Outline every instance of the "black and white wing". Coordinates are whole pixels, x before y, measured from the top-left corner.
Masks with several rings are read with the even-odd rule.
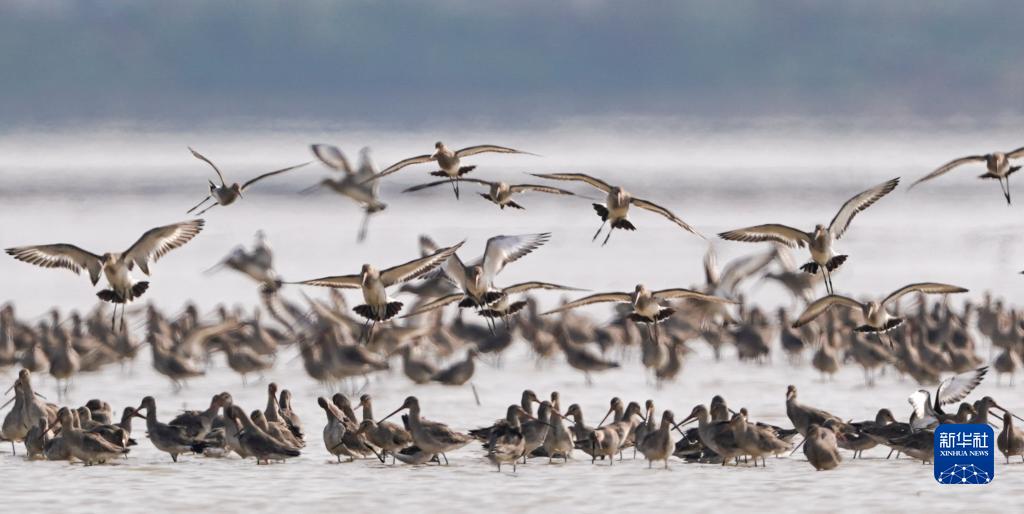
[[[869,207],[896,188],[899,182],[899,176],[862,192],[849,199],[840,209],[832,220],[829,226],[829,230],[835,239],[839,239],[844,234],[855,215]]]
[[[972,371],[963,373],[947,378],[940,383],[936,391],[935,403],[941,406],[961,401],[965,398],[981,383],[988,371],[988,366],[984,366]]]
[[[432,154],[425,154],[405,159],[395,163],[369,178],[366,182],[372,181],[394,173],[410,165],[429,162],[435,159]]]
[[[511,294],[520,293],[536,289],[549,290],[578,291],[585,291],[582,289],[576,288],[549,283],[533,281],[511,285],[501,290],[506,294]]]
[[[630,202],[637,207],[643,209],[659,214],[665,217],[682,228],[694,234],[706,239],[703,235],[666,208],[649,201],[633,197]]]
[[[313,154],[324,164],[332,169],[342,171],[347,174],[353,174],[354,170],[351,167],[349,162],[343,153],[336,147],[332,145],[322,144],[314,144],[310,146]]]
[[[222,186],[227,185],[222,174],[218,167],[211,161],[207,158],[189,146],[188,148],[193,155],[193,156],[207,163],[214,169],[218,176],[220,180]]]
[[[155,262],[172,250],[180,247],[189,242],[202,231],[205,222],[202,218],[154,228],[146,232],[130,247],[124,253],[123,259],[128,263],[129,270],[136,264],[145,274],[150,275],[148,265],[150,261]]]
[[[380,271],[380,277],[385,286],[389,286],[409,280],[413,279],[426,273],[439,266],[459,249],[464,243],[464,241],[453,246],[437,250],[434,253],[397,266]]]
[[[489,284],[494,278],[506,265],[519,259],[535,250],[547,242],[550,238],[550,232],[512,236],[497,236],[490,238],[487,242],[482,262],[485,282]]]
[[[549,186],[530,184],[518,184],[509,186],[512,193],[520,193],[530,191],[542,192],[545,193],[563,195],[575,195],[572,192],[562,189]]]
[[[810,244],[812,240],[812,235],[797,229],[781,224],[764,224],[720,233],[719,237],[726,240],[746,242],[763,242],[767,241],[776,242],[791,247],[803,247]]]
[[[530,174],[537,177],[551,180],[570,181],[577,181],[586,183],[608,194],[612,187],[604,181],[588,175],[580,173],[557,173],[555,174]]]
[[[455,155],[460,158],[482,153],[499,153],[522,154],[529,154],[529,152],[525,152],[510,148],[494,145],[486,145],[478,145],[464,148],[456,151]]]
[[[726,304],[734,304],[738,302],[729,299],[707,294],[701,292],[683,288],[675,288],[673,289],[666,289],[652,292],[652,295],[659,300],[676,299],[691,299],[713,303]]]
[[[609,292],[605,293],[600,293],[592,295],[573,301],[564,304],[556,308],[541,314],[546,315],[561,312],[596,303],[614,302],[627,303],[632,302],[633,297],[630,293],[618,292]]]
[[[263,179],[290,171],[299,168],[303,167],[311,163],[311,161],[304,163],[269,172],[260,175],[242,184],[241,190],[244,191],[253,184]]]
[[[99,256],[70,244],[50,244],[9,248],[4,251],[10,255],[20,261],[46,268],[63,268],[68,269],[78,275],[83,268],[88,270],[93,286],[98,282],[102,269],[102,262]]]
[[[828,295],[815,301],[810,304],[793,324],[793,328],[798,328],[808,323],[826,311],[833,306],[837,305],[852,309],[858,310],[862,310],[862,304],[848,297],[837,295]]]
[[[927,181],[942,175],[959,166],[965,164],[972,162],[984,162],[988,158],[984,155],[973,155],[952,160],[933,171],[927,175],[917,180],[909,186],[908,190],[923,182]]]
[[[901,297],[909,293],[916,292],[927,294],[948,294],[969,292],[967,289],[957,286],[939,283],[915,283],[903,287],[893,292],[882,301],[883,306],[890,302],[898,301]]]

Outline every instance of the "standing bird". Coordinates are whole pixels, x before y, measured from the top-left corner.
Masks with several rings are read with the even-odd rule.
[[[217,186],[213,181],[209,181],[209,194],[199,203],[186,212],[191,213],[202,206],[208,201],[214,199],[213,203],[195,215],[200,216],[207,211],[217,205],[226,206],[243,197],[242,193],[251,185],[263,179],[308,165],[312,161],[262,174],[240,185],[238,182],[227,185],[219,168],[206,157],[189,147],[189,149],[194,156],[210,165],[218,175],[221,185]]]
[[[652,467],[654,461],[659,460],[664,461],[664,468],[668,469],[668,462],[673,453],[675,446],[671,436],[671,429],[674,425],[674,417],[672,411],[666,409],[663,413],[659,427],[653,431],[646,433],[642,439],[638,437],[636,444],[637,448],[645,457],[649,463],[649,468]]]
[[[943,165],[929,174],[911,184],[910,189],[919,184],[942,175],[959,166],[972,162],[985,162],[987,172],[977,177],[984,179],[997,179],[1008,205],[1012,204],[1009,186],[1009,176],[1019,170],[1022,166],[1011,166],[1009,160],[1024,157],[1024,146],[1009,152],[993,152],[988,154],[967,156],[955,159]]]
[[[809,247],[811,261],[801,266],[802,270],[813,275],[820,271],[825,280],[827,292],[831,295],[834,291],[831,281],[831,272],[840,267],[847,260],[847,255],[835,255],[832,244],[843,236],[856,214],[866,209],[896,188],[899,182],[898,177],[859,193],[844,203],[828,226],[818,224],[811,233],[780,224],[765,224],[719,233],[721,239],[746,242],[755,242],[772,241],[792,247]]]
[[[733,304],[737,302],[687,289],[679,288],[650,291],[642,284],[638,284],[632,293],[619,292],[599,293],[575,300],[543,313],[545,315],[561,312],[596,303],[607,302],[615,302],[631,304],[633,310],[627,317],[634,322],[647,324],[652,341],[658,341],[657,324],[665,320],[674,313],[675,309],[662,306],[661,302],[666,300],[679,298],[726,304]]]
[[[101,273],[105,276],[110,289],[100,290],[96,295],[102,300],[116,304],[111,322],[113,328],[116,318],[116,305],[121,304],[121,328],[124,329],[124,305],[141,296],[148,289],[149,281],[134,282],[130,274],[136,265],[148,276],[150,261],[155,262],[170,251],[180,247],[192,240],[203,228],[205,221],[198,219],[155,228],[146,232],[124,252],[111,252],[97,255],[70,244],[56,244],[7,248],[6,252],[18,260],[46,268],[66,268],[77,274],[84,268],[88,270],[91,282],[94,286],[98,283]]]
[[[1005,457],[1008,465],[1011,456],[1021,456],[1024,462],[1024,432],[1013,426],[1013,416],[1010,412],[1005,412],[1003,418],[1003,427],[997,437],[997,446],[1000,451]]]
[[[359,274],[326,277],[298,282],[300,284],[339,288],[361,289],[366,303],[354,307],[353,311],[366,319],[369,326],[368,332],[364,323],[364,332],[369,340],[376,323],[389,320],[401,310],[403,303],[389,298],[385,288],[416,278],[428,272],[440,265],[460,248],[464,242],[460,242],[456,245],[438,250],[434,253],[394,267],[378,270],[369,264],[364,264]]]
[[[370,156],[370,149],[365,147],[359,151],[361,158],[359,167],[353,170],[345,156],[337,147],[323,144],[315,144],[310,146],[315,156],[324,164],[330,168],[344,173],[344,178],[338,180],[326,178],[303,192],[308,192],[321,187],[326,187],[338,194],[348,197],[360,205],[364,210],[364,216],[357,237],[358,242],[364,241],[367,234],[368,224],[371,215],[386,209],[387,205],[379,200],[379,182],[368,182],[376,173],[376,168]]]
[[[512,195],[532,191],[560,195],[575,195],[571,192],[566,190],[548,186],[529,184],[509,184],[505,182],[493,182],[477,179],[460,179],[459,182],[469,182],[483,185],[489,188],[489,193],[479,193],[481,197],[493,203],[503,210],[507,207],[516,209],[525,210],[525,208],[512,200]],[[414,192],[448,183],[450,181],[442,180],[415,186],[405,189],[403,193]]]
[[[593,204],[594,209],[602,220],[602,224],[591,240],[596,239],[606,224],[610,224],[610,228],[602,246],[607,243],[613,230],[617,228],[634,232],[636,228],[627,218],[630,206],[635,206],[661,215],[686,230],[703,238],[704,236],[669,210],[652,202],[634,197],[622,187],[612,186],[601,180],[585,174],[575,173],[561,173],[559,174],[532,174],[538,177],[553,180],[584,182],[607,194],[605,205]]]
[[[431,176],[446,177],[452,186],[456,199],[459,199],[459,182],[461,177],[473,170],[477,166],[461,166],[461,158],[482,153],[502,153],[535,155],[529,153],[505,147],[493,145],[481,145],[473,146],[454,151],[450,149],[442,142],[438,141],[435,145],[435,151],[431,154],[426,154],[405,159],[394,164],[368,179],[367,182],[373,181],[396,172],[410,165],[435,161],[439,164],[440,170],[431,172]]]
[[[835,425],[831,424],[824,426],[814,423],[809,426],[807,432],[803,450],[808,461],[817,471],[835,469],[842,460],[841,456],[838,451]]]
[[[860,332],[878,334],[887,332],[901,325],[904,320],[900,317],[890,315],[886,309],[887,304],[898,302],[900,298],[909,293],[916,292],[924,294],[948,294],[969,292],[966,288],[940,283],[929,283],[925,282],[907,285],[891,293],[880,302],[872,300],[866,303],[862,303],[845,296],[830,294],[811,303],[793,324],[792,328],[798,328],[813,320],[833,306],[837,305],[843,307],[860,311],[864,324],[857,327],[853,330]],[[892,342],[890,337],[890,347]]]

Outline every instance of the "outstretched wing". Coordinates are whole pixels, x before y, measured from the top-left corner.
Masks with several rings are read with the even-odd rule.
[[[1024,147],[1023,147],[1010,151],[1005,154],[1008,159],[1013,158],[1017,158],[1024,157]]]
[[[549,283],[532,281],[516,284],[507,287],[502,290],[505,294],[512,294],[525,292],[531,290],[539,289],[548,290],[583,291],[583,289],[576,288]]]
[[[972,162],[985,161],[987,157],[984,155],[973,155],[952,160],[925,176],[916,181],[909,186],[908,190],[913,188],[917,185],[928,180],[932,179],[944,174],[953,169],[961,165]]]
[[[325,165],[333,169],[345,172],[347,174],[355,173],[344,154],[336,147],[332,145],[322,144],[312,144],[311,149],[315,156]]]
[[[705,239],[705,237],[695,229],[666,208],[646,200],[633,197],[630,202],[637,207],[660,214],[684,229]]]
[[[578,181],[586,183],[606,193],[611,190],[611,186],[607,183],[594,177],[580,173],[557,173],[555,174],[530,174],[532,175],[541,178],[564,181]]]
[[[899,182],[899,176],[862,192],[856,195],[843,204],[829,225],[829,229],[834,238],[839,239],[844,234],[855,215],[860,212],[866,209],[896,188]]]
[[[759,272],[774,261],[778,253],[778,246],[774,244],[772,249],[762,253],[739,257],[730,261],[724,268],[722,272],[721,285],[723,290],[733,294],[741,282]]]
[[[190,147],[188,147],[193,156],[207,163],[214,169],[218,176],[220,180],[222,186],[226,185],[223,175],[219,169],[214,163],[204,156]]]
[[[389,286],[415,278],[435,268],[452,255],[466,242],[464,240],[456,245],[438,250],[430,255],[414,260],[404,264],[383,270],[380,272],[381,280],[385,286]]]
[[[571,192],[563,189],[542,185],[526,184],[510,185],[510,191],[514,193],[520,193],[528,191],[534,191],[552,194],[567,195],[575,195]]]
[[[477,145],[475,146],[467,147],[456,151],[455,154],[459,158],[482,153],[504,153],[527,154],[529,153],[510,148],[494,145]]]
[[[544,244],[550,239],[550,233],[538,233],[514,236],[497,236],[490,238],[487,242],[482,263],[485,280],[489,283],[507,264],[515,261],[530,253]]]
[[[628,293],[618,292],[610,292],[606,293],[600,293],[589,296],[573,301],[567,303],[549,311],[542,313],[542,316],[565,311],[584,306],[597,303],[610,302],[617,302],[628,303],[632,301],[632,295]]]
[[[451,184],[451,180],[448,179],[438,181],[422,184],[410,187],[402,191],[404,193],[414,192],[441,185]],[[470,182],[490,186],[491,183],[483,180],[470,178],[460,178],[458,182]]]
[[[718,284],[720,277],[717,260],[717,255],[713,246],[709,244],[708,250],[706,252],[703,261],[703,265],[705,276],[705,284],[712,285]]]
[[[915,283],[903,287],[895,291],[885,298],[882,303],[883,305],[891,301],[896,301],[901,297],[912,292],[918,292],[926,294],[947,294],[968,292],[968,290],[962,287],[939,283]]]
[[[423,155],[417,156],[405,159],[395,163],[369,178],[365,182],[373,181],[396,172],[408,166],[415,164],[429,162],[433,160],[433,154],[425,154]]]
[[[260,175],[246,182],[241,186],[241,190],[245,190],[251,185],[263,179],[286,172],[295,169],[303,167],[311,163],[313,161],[309,161],[304,163],[273,171]]]
[[[726,240],[749,242],[759,242],[770,241],[780,243],[792,247],[803,247],[810,244],[812,235],[802,231],[782,224],[764,224],[720,233],[719,237]]]
[[[935,401],[939,405],[945,405],[961,401],[969,395],[983,380],[988,370],[988,365],[975,370],[959,374],[948,378],[942,381],[937,388]]]
[[[130,247],[124,253],[123,259],[128,263],[129,270],[136,264],[145,274],[149,275],[148,261],[155,262],[172,250],[182,246],[194,238],[203,229],[205,222],[202,218],[154,228],[146,232]]]
[[[404,318],[415,316],[434,310],[438,309],[460,300],[466,296],[461,293],[455,293],[444,296],[434,299],[419,306],[411,312],[399,317]]]
[[[352,274],[354,275],[332,276],[297,282],[298,284],[307,285],[346,289],[360,289],[362,281],[360,274]]]
[[[738,302],[720,297],[696,291],[683,288],[676,288],[654,291],[652,294],[655,298],[663,300],[680,298],[697,300],[714,303],[725,304],[734,304]]]
[[[862,305],[857,301],[847,297],[838,295],[828,295],[817,300],[811,303],[793,324],[793,328],[797,328],[811,321],[833,306],[836,305],[858,310],[862,309]]]
[[[90,279],[93,285],[98,282],[102,268],[101,257],[71,244],[52,244],[46,245],[29,246],[9,248],[4,251],[18,260],[45,268],[64,268],[70,270],[79,275],[82,268],[89,270]]]

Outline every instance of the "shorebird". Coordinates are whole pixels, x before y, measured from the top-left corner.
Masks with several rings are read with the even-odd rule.
[[[1024,433],[1013,425],[1013,416],[1010,412],[1005,412],[1003,418],[1003,427],[997,437],[997,446],[1000,451],[1005,457],[1008,465],[1011,456],[1021,456],[1024,462]]]
[[[495,426],[489,433],[486,445],[487,451],[486,456],[492,463],[496,464],[500,473],[502,463],[512,463],[515,473],[519,458],[526,458],[526,439],[521,426],[520,417],[530,416],[519,405],[513,404],[508,407],[506,419]]]
[[[788,385],[786,395],[786,406],[787,416],[801,435],[807,437],[808,429],[812,424],[823,425],[827,422],[831,421],[842,424],[842,420],[836,416],[823,410],[801,404],[797,399],[797,388],[792,385]]]
[[[203,228],[204,220],[198,219],[155,228],[146,232],[124,252],[111,252],[97,255],[71,244],[55,244],[7,248],[6,252],[18,260],[46,268],[66,268],[78,275],[83,268],[88,270],[91,282],[95,286],[103,273],[110,288],[96,293],[101,300],[113,303],[115,307],[111,323],[113,327],[116,317],[116,305],[121,304],[121,329],[124,330],[124,305],[141,296],[150,287],[147,281],[134,282],[129,272],[137,265],[142,272],[149,276],[149,262],[155,262],[172,250],[180,247],[192,240]]]
[[[70,409],[63,407],[58,413],[58,418],[61,429],[61,436],[64,440],[72,457],[81,461],[87,466],[112,460],[129,452],[128,448],[120,446],[105,439],[98,434],[85,431],[75,425],[74,417]],[[58,425],[53,425],[50,429],[54,429]]]
[[[585,174],[577,173],[559,173],[557,174],[531,174],[537,177],[554,180],[583,182],[607,194],[607,198],[604,205],[597,203],[593,204],[594,209],[602,220],[602,224],[591,240],[596,240],[606,223],[610,225],[608,233],[602,244],[606,245],[613,230],[617,228],[634,232],[636,228],[627,218],[631,206],[633,206],[659,214],[687,231],[704,238],[699,232],[666,208],[649,201],[634,197],[620,186],[613,186],[601,180]]]
[[[135,410],[136,416],[145,419],[148,437],[157,449],[170,455],[175,463],[178,455],[186,452],[201,453],[206,444],[188,435],[188,431],[186,427],[167,424],[159,422],[157,418],[155,399],[151,396],[146,396]],[[138,411],[146,410],[146,416],[142,416]]]
[[[503,210],[507,207],[522,210],[526,209],[512,199],[512,195],[527,192],[537,192],[560,195],[575,195],[571,192],[563,189],[548,186],[531,184],[509,184],[505,182],[494,182],[477,179],[460,178],[459,182],[466,182],[480,184],[489,188],[489,193],[479,193],[481,197],[493,203]],[[442,180],[418,185],[405,189],[402,193],[409,193],[449,183],[449,180]]]
[[[400,407],[380,421],[384,421],[402,410],[409,409],[409,431],[412,436],[414,444],[424,452],[428,454],[440,454],[447,466],[448,460],[445,453],[462,447],[472,441],[471,436],[455,431],[444,424],[425,420],[420,417],[420,407],[418,399],[414,396],[408,396]]]
[[[1009,160],[1024,157],[1024,146],[1009,152],[994,152],[986,154],[968,156],[955,159],[945,164],[913,183],[908,190],[923,182],[942,175],[961,165],[973,162],[985,162],[987,171],[978,177],[984,179],[997,179],[1008,205],[1012,204],[1009,186],[1009,176],[1021,168],[1021,166],[1012,166]]]
[[[413,443],[411,434],[403,428],[393,423],[385,421],[377,422],[373,419],[372,400],[370,394],[362,394],[359,406],[362,410],[363,420],[360,425],[359,431],[365,433],[369,442],[381,449],[381,457],[382,463],[389,452],[393,457],[393,465],[395,461],[395,454]]]
[[[847,260],[847,255],[836,255],[833,249],[833,243],[844,235],[856,214],[866,209],[896,188],[899,182],[898,177],[859,193],[844,203],[828,226],[817,224],[811,234],[783,224],[765,224],[719,233],[722,239],[747,242],[761,242],[768,241],[780,243],[792,247],[808,247],[811,255],[811,261],[800,267],[804,271],[813,275],[820,272],[825,280],[827,292],[831,295],[834,291],[831,281],[831,272],[840,267]]]
[[[493,145],[481,145],[473,146],[454,151],[450,149],[442,142],[438,141],[435,145],[435,151],[431,154],[426,154],[405,159],[393,164],[366,181],[373,181],[396,172],[410,165],[435,161],[439,164],[440,170],[431,172],[431,176],[446,177],[452,186],[455,197],[459,199],[459,182],[462,176],[473,170],[477,166],[461,166],[461,158],[482,153],[502,153],[536,155],[510,148]]]
[[[837,436],[834,425],[824,426],[814,423],[808,426],[803,451],[809,463],[817,470],[830,470],[836,468],[842,460],[837,447]]]
[[[963,400],[979,385],[984,378],[988,370],[988,365],[972,371],[952,376],[940,382],[936,389],[934,399],[929,391],[922,389],[915,392],[908,397],[908,402],[914,408],[910,423],[913,430],[921,430],[931,428],[948,419],[942,407]]]
[[[203,439],[213,428],[214,421],[223,405],[231,401],[231,397],[229,393],[223,392],[212,397],[209,407],[205,411],[191,410],[186,410],[172,419],[169,425],[177,426],[184,428],[187,436],[193,439]]]
[[[874,300],[863,303],[845,296],[830,294],[811,303],[793,324],[792,328],[797,328],[811,321],[835,305],[859,311],[863,319],[863,324],[853,329],[858,332],[880,334],[894,329],[903,323],[903,318],[891,315],[886,309],[887,304],[898,302],[900,298],[909,293],[915,292],[923,294],[948,294],[969,292],[964,288],[947,284],[926,282],[907,285],[893,292],[879,302]],[[888,343],[893,346],[891,338]]]
[[[263,230],[256,232],[254,245],[250,251],[240,245],[235,248],[222,260],[216,265],[205,271],[204,273],[211,273],[222,268],[227,268],[247,276],[259,284],[262,291],[273,292],[280,288],[282,281],[273,267],[273,254],[267,242]]]
[[[310,146],[315,156],[324,164],[330,168],[344,173],[344,178],[337,180],[326,177],[317,184],[303,191],[308,192],[321,187],[325,187],[358,203],[364,209],[364,216],[357,237],[358,242],[364,241],[367,233],[369,219],[374,214],[386,209],[387,205],[379,200],[379,182],[368,182],[376,173],[376,168],[370,156],[370,149],[365,147],[360,150],[360,164],[357,169],[353,169],[344,155],[337,147],[323,144],[315,144]]]
[[[663,306],[661,302],[673,299],[687,299],[724,304],[735,304],[735,301],[683,288],[677,288],[652,291],[642,284],[638,284],[632,293],[620,292],[610,292],[594,294],[562,305],[542,314],[548,315],[569,310],[596,303],[611,302],[630,304],[632,309],[626,317],[634,322],[647,324],[651,340],[658,341],[658,324],[668,318],[675,312],[674,308]]]
[[[268,464],[272,460],[283,461],[289,458],[297,457],[301,454],[300,450],[278,440],[272,437],[260,428],[237,406],[231,406],[230,415],[235,422],[240,423],[242,428],[238,436],[239,442],[248,454],[256,458],[257,466],[261,460]]]
[[[200,216],[210,209],[217,205],[228,206],[243,197],[242,193],[250,186],[263,179],[308,165],[312,161],[262,174],[241,184],[236,182],[228,185],[218,167],[206,157],[189,147],[190,151],[194,157],[209,164],[216,172],[220,181],[220,186],[216,185],[211,179],[209,182],[209,194],[199,203],[186,212],[191,213],[202,206],[208,201],[214,199],[213,203],[196,214]]]
[[[344,452],[344,444],[343,437],[346,431],[346,426],[343,419],[343,414],[338,410],[336,406],[323,397],[319,397],[317,401],[319,406],[324,409],[327,419],[327,423],[324,428],[322,433],[325,446],[329,453],[336,456],[338,463],[341,463],[341,456]]]
[[[726,465],[728,461],[744,452],[738,445],[735,435],[728,421],[712,421],[707,407],[702,404],[694,407],[690,415],[675,427],[681,427],[696,419],[698,423],[698,433],[702,443],[722,458],[722,466]]]
[[[742,451],[751,456],[756,467],[758,458],[761,458],[762,462],[766,467],[765,455],[777,455],[791,450],[793,445],[778,437],[773,429],[766,426],[761,426],[748,422],[744,414],[738,413],[732,416],[729,424],[733,431],[736,442]]]
[[[461,242],[453,246],[440,249],[432,254],[390,268],[379,270],[369,264],[364,264],[360,273],[350,275],[332,276],[298,282],[298,284],[340,288],[361,289],[366,303],[354,307],[353,311],[365,318],[364,332],[368,341],[376,323],[389,320],[401,310],[403,303],[389,299],[386,288],[418,277],[441,265],[465,243]]]
[[[672,411],[666,409],[663,413],[659,427],[653,431],[647,433],[641,440],[638,433],[637,449],[645,456],[649,463],[649,468],[653,467],[653,462],[657,460],[664,460],[664,466],[667,470],[669,466],[668,462],[674,451],[675,445],[672,439],[670,430],[674,425],[674,417]]]
[[[527,303],[524,299],[510,303],[508,299],[510,295],[522,293],[533,290],[581,291],[581,289],[549,283],[533,281],[516,284],[498,290],[500,297],[492,303],[478,310],[477,314],[486,318],[501,318],[508,324],[510,318],[526,307]],[[409,317],[418,315],[441,308],[456,302],[460,302],[459,308],[475,307],[474,300],[463,293],[459,292],[439,297],[419,305],[414,311],[401,317]]]

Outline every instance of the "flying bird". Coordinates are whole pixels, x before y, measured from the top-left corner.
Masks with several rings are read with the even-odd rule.
[[[367,320],[370,330],[363,329],[368,341],[372,335],[372,331],[376,323],[389,320],[401,310],[404,304],[388,297],[386,288],[419,277],[440,265],[460,248],[464,241],[453,246],[440,249],[431,254],[394,267],[379,270],[369,264],[364,264],[359,274],[326,277],[296,282],[298,284],[338,288],[361,289],[366,303],[352,308],[355,312]]]
[[[987,171],[977,177],[983,179],[997,179],[1008,205],[1012,204],[1009,186],[1009,176],[1019,170],[1022,166],[1011,166],[1010,159],[1024,158],[1024,146],[1009,152],[996,152],[980,155],[973,155],[955,159],[941,166],[927,175],[914,182],[908,190],[921,183],[940,176],[962,165],[973,162],[985,162]]]
[[[429,173],[433,176],[446,177],[451,185],[457,199],[459,198],[459,181],[462,176],[473,170],[477,166],[461,166],[461,158],[483,153],[502,153],[536,155],[507,147],[492,145],[481,145],[473,146],[454,151],[450,149],[442,142],[438,141],[435,145],[435,151],[430,154],[426,154],[405,159],[393,164],[367,180],[374,181],[394,173],[410,165],[435,161],[441,170]]]
[[[344,172],[344,177],[340,179],[325,178],[315,185],[302,191],[310,192],[321,187],[325,187],[358,203],[364,209],[364,216],[357,237],[358,242],[364,241],[367,234],[369,220],[372,215],[383,210],[388,206],[379,199],[379,182],[367,182],[376,174],[376,168],[370,155],[370,149],[365,147],[360,150],[360,166],[353,170],[345,156],[337,147],[323,144],[315,144],[310,146],[315,156],[325,165],[334,170]]]
[[[117,304],[122,304],[120,329],[124,330],[124,305],[141,296],[148,289],[149,281],[133,282],[130,272],[137,265],[142,272],[149,276],[149,264],[158,260],[172,250],[181,247],[201,232],[205,222],[202,218],[154,228],[146,232],[124,252],[109,252],[98,255],[71,244],[66,243],[8,248],[5,252],[18,260],[46,268],[66,268],[78,275],[82,269],[86,269],[94,287],[103,273],[110,288],[99,291],[96,295],[102,300],[115,304],[111,324],[115,326]]]
[[[831,295],[823,297],[811,303],[793,324],[793,328],[797,328],[811,321],[832,307],[839,306],[860,311],[864,324],[854,329],[859,332],[880,334],[894,329],[903,323],[903,318],[893,316],[886,310],[886,306],[897,302],[900,298],[909,293],[916,292],[924,294],[948,294],[969,292],[966,288],[940,283],[915,283],[903,287],[891,293],[881,301],[871,301],[863,303],[845,296],[837,295]],[[893,346],[890,338],[889,345]]]
[[[634,197],[622,187],[612,186],[601,180],[585,174],[577,173],[560,173],[556,174],[531,174],[537,177],[554,180],[583,182],[607,194],[605,205],[594,203],[593,207],[602,220],[602,224],[591,240],[596,240],[606,223],[611,225],[602,246],[607,243],[613,230],[617,228],[634,232],[636,228],[627,218],[631,206],[635,206],[661,215],[686,230],[703,238],[705,237],[669,210],[652,202]]]
[[[473,299],[461,292],[449,294],[429,301],[421,305],[414,311],[402,317],[410,317],[432,311],[459,301],[459,308],[479,307],[477,313],[481,316],[487,318],[502,318],[507,322],[513,316],[527,306],[527,301],[518,301],[509,303],[508,296],[533,290],[547,290],[582,291],[579,289],[550,283],[533,281],[516,284],[500,289],[500,298],[494,302],[481,308],[476,303]]]
[[[209,180],[209,194],[199,203],[186,212],[191,213],[202,206],[208,201],[214,199],[213,203],[196,214],[200,216],[210,209],[217,205],[226,206],[232,204],[238,199],[243,198],[242,194],[247,188],[260,180],[308,165],[308,162],[262,174],[240,185],[236,182],[228,185],[218,167],[206,157],[190,147],[188,148],[194,156],[210,165],[218,175],[220,182],[220,186]]]
[[[844,203],[827,227],[821,224],[816,225],[814,231],[810,233],[782,224],[765,224],[719,233],[720,238],[733,241],[752,242],[772,241],[792,247],[809,247],[811,261],[801,266],[802,270],[813,275],[820,271],[825,279],[827,294],[834,294],[834,289],[831,282],[831,272],[840,267],[847,259],[848,255],[836,255],[832,244],[843,236],[855,216],[895,189],[899,182],[897,177],[857,194]]]
[[[910,422],[912,430],[919,430],[931,428],[940,423],[946,415],[941,406],[959,402],[968,396],[983,380],[988,370],[988,365],[974,370],[949,377],[940,382],[937,388],[933,399],[929,391],[922,389],[915,392],[908,397],[908,401],[914,409]]]
[[[677,288],[652,291],[642,284],[638,284],[632,293],[622,292],[609,292],[595,294],[566,303],[557,308],[547,311],[542,315],[548,315],[573,309],[597,303],[614,302],[630,304],[633,311],[626,317],[633,322],[647,324],[652,341],[658,341],[657,325],[672,315],[676,309],[663,306],[662,302],[673,299],[690,299],[721,304],[734,304],[738,302],[684,288]]]
[[[512,195],[532,191],[560,195],[575,195],[567,190],[542,185],[526,184],[510,184],[503,182],[492,182],[478,179],[462,178],[459,182],[467,182],[480,184],[489,187],[489,193],[478,193],[484,198],[503,209],[507,207],[523,210],[523,206],[512,200]],[[405,189],[403,193],[414,192],[448,183],[450,181],[442,180],[415,186]]]

